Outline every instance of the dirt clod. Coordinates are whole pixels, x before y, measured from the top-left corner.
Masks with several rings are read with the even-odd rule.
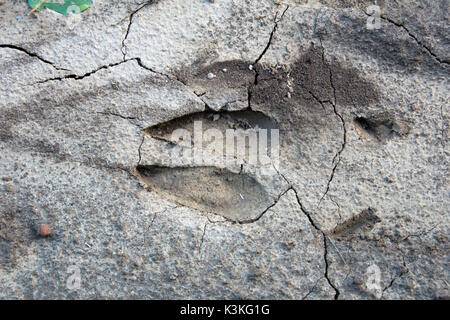
[[[50,236],[52,232],[49,226],[45,224],[43,224],[38,228],[37,233],[37,235],[41,237],[45,238]]]

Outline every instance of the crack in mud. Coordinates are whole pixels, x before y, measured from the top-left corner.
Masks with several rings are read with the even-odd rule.
[[[406,263],[404,256],[402,256],[403,260],[403,267],[397,275],[393,277],[389,283],[382,291],[381,298],[384,296],[385,292],[393,286],[396,280],[400,278],[409,273],[409,270]]]
[[[113,63],[101,66],[82,75],[72,74],[65,75],[60,77],[56,77],[43,80],[42,80],[29,85],[33,85],[46,83],[52,81],[62,81],[68,79],[81,80],[90,76],[102,70],[104,70],[120,65],[129,61],[135,60],[137,59],[129,59],[122,61]]]
[[[336,170],[341,160],[341,155],[344,150],[346,146],[347,138],[347,133],[345,121],[342,115],[337,112],[337,108],[336,103],[337,105],[336,89],[333,82],[333,75],[332,70],[330,66],[326,61],[325,56],[325,50],[323,46],[322,40],[320,40],[321,45],[322,49],[322,58],[324,65],[328,66],[329,76],[329,81],[332,88],[333,94],[333,101],[330,100],[329,102],[332,105],[334,113],[338,117],[342,124],[343,132],[343,141],[341,147],[335,155],[332,161],[332,165],[334,164],[332,171],[328,180],[326,189],[323,195],[319,201],[319,205],[324,198],[327,194],[330,188],[330,186],[334,178]]]
[[[422,41],[418,39],[418,37],[411,32],[410,31],[404,24],[399,23],[384,15],[379,16],[384,20],[389,22],[395,25],[396,26],[401,28],[406,31],[407,34],[421,47],[433,58],[440,64],[444,64],[448,65],[450,61],[441,59],[441,58],[434,53],[432,51],[429,47],[425,45]]]
[[[270,47],[272,43],[273,36],[274,36],[278,27],[278,23],[281,22],[285,14],[289,8],[288,4],[285,9],[282,13],[279,20],[277,20],[278,15],[278,11],[276,14],[274,20],[274,26],[270,34],[269,39],[266,46],[261,53],[256,59],[253,63],[253,65],[257,65],[266,53]],[[258,78],[259,74],[258,69],[253,69],[252,67],[252,72],[253,70],[255,75],[254,78],[253,85],[257,85],[258,83]],[[248,108],[251,109],[251,95],[250,86],[248,89]]]
[[[123,59],[125,62],[126,58],[126,51],[125,49],[126,47],[125,43],[129,35],[133,21],[134,16],[141,10],[150,5],[154,4],[158,1],[156,0],[152,0],[146,2],[142,4],[136,9],[129,14],[126,18],[121,21],[128,19],[129,21],[126,31],[125,35],[122,41],[121,51],[123,55]]]
[[[442,59],[436,54],[422,41],[403,24],[395,21],[387,16],[382,14],[381,13],[380,18],[398,27],[403,29],[408,35],[408,36],[414,40],[419,47],[420,47],[431,56],[434,60],[440,64],[442,64],[449,65],[450,61]],[[370,17],[372,16],[363,10],[361,10],[364,14]]]
[[[278,23],[282,20],[286,12],[289,8],[289,5],[287,5],[285,9],[282,13],[280,17],[281,18],[277,20],[278,15],[278,11],[276,14],[274,20],[274,26],[270,34],[267,44],[261,53],[258,57],[254,62],[254,64],[257,64],[262,58],[265,54],[269,48],[272,42],[273,37],[278,27]]]
[[[67,69],[65,69],[57,66],[52,62],[44,58],[33,52],[31,52],[26,49],[16,45],[8,44],[0,44],[0,48],[6,48],[16,50],[26,54],[31,57],[36,58],[42,62],[51,66],[55,69],[59,71],[70,71]]]
[[[300,200],[298,193],[295,188],[291,186],[291,188],[290,189],[294,191],[297,201],[298,204],[301,210],[307,218],[314,229],[315,229],[322,235],[324,243],[324,261],[325,265],[324,276],[328,283],[333,289],[335,292],[334,300],[338,300],[340,293],[340,292],[336,285],[333,283],[329,277],[329,267],[328,256],[327,237],[326,233],[319,228],[314,221],[311,216],[305,209]]]
[[[112,63],[105,65],[100,66],[82,75],[72,74],[65,75],[60,77],[56,77],[43,80],[30,84],[31,85],[41,84],[46,83],[52,81],[62,81],[68,79],[81,80],[89,77],[100,71],[115,67],[120,65],[131,61],[135,61],[138,65],[140,67],[155,74],[163,76],[173,81],[177,81],[170,76],[166,74],[156,71],[144,65],[140,57],[134,57],[136,58],[131,58]]]

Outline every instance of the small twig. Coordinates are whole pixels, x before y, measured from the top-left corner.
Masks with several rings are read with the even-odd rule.
[[[339,250],[335,244],[334,243],[329,236],[326,236],[335,249],[337,251],[338,255],[347,267],[347,264],[345,260],[341,254]]]
[[[28,14],[29,15],[37,10],[43,5],[45,0],[42,0],[38,5],[31,10]]]

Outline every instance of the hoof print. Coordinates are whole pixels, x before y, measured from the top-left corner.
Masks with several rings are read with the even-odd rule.
[[[260,184],[253,178],[245,174],[234,173],[225,169],[220,169],[213,167],[179,167],[175,168],[154,166],[139,166],[137,170],[143,182],[150,188],[168,200],[191,208],[220,215],[230,220],[242,223],[251,222],[258,218],[273,202],[271,198]]]

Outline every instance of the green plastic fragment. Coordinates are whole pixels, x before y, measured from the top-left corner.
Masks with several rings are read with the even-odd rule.
[[[34,9],[37,7],[36,11],[40,11],[46,8],[57,12],[64,15],[64,16],[68,16],[73,13],[78,13],[83,11],[87,9],[92,6],[93,2],[90,0],[66,0],[62,1],[48,0],[28,0],[30,7]]]

